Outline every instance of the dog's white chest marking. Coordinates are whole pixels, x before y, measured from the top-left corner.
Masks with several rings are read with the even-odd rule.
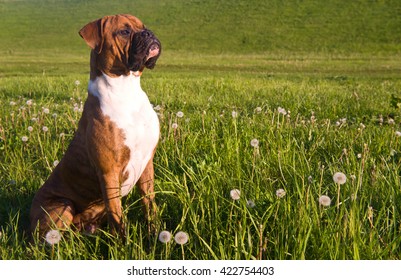
[[[121,185],[121,195],[124,196],[130,192],[144,170],[151,157],[159,139],[159,121],[157,115],[153,109],[146,94],[142,89],[140,85],[140,77],[134,76],[131,72],[131,76],[121,76],[117,78],[112,78],[104,74],[89,82],[88,91],[99,99],[101,109],[103,114],[109,117],[115,123],[118,128],[122,129],[125,135],[125,144],[130,150],[130,159],[123,173],[128,172],[128,177]]]

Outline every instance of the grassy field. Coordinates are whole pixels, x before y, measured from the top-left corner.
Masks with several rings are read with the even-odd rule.
[[[0,259],[395,259],[401,259],[401,111],[394,104],[392,96],[401,97],[401,12],[401,3],[397,1],[284,1],[179,1],[119,1],[118,5],[103,1],[0,1]],[[149,235],[141,211],[140,194],[135,191],[123,200],[128,233],[124,243],[109,236],[106,231],[93,236],[67,231],[58,245],[50,246],[43,240],[34,245],[27,243],[28,214],[32,197],[61,158],[76,129],[86,95],[89,65],[89,50],[76,32],[86,23],[103,15],[122,12],[131,13],[141,18],[159,37],[163,46],[163,53],[155,69],[144,73],[141,83],[160,116],[162,135],[155,159],[157,201],[162,230],[188,233],[189,242],[179,246],[173,240],[166,244]],[[332,176],[337,172],[345,173],[347,180],[341,185],[335,183]],[[319,204],[322,194],[332,199],[329,206]],[[240,198],[236,201],[229,195],[232,190],[240,190]]]

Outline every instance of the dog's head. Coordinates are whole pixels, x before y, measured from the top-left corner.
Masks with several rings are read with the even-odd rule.
[[[145,68],[153,69],[161,52],[161,46],[160,42],[157,38],[150,30],[146,29],[142,22],[134,16],[122,14],[123,15],[107,16],[87,24],[79,32],[80,35],[92,49],[91,68],[96,71],[100,71],[111,76],[127,75],[130,71],[141,73]]]

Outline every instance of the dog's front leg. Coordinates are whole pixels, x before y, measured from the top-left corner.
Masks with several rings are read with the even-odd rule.
[[[156,227],[157,219],[156,215],[157,211],[157,206],[154,199],[155,198],[154,187],[154,175],[153,156],[148,163],[137,183],[137,185],[142,195],[142,201],[144,209],[144,213],[146,218],[148,222],[148,228],[149,232],[155,231]]]
[[[100,177],[102,193],[107,215],[109,225],[113,235],[119,235],[124,238],[125,236],[125,230],[122,217],[122,210],[120,190],[119,181],[115,174],[101,174]]]

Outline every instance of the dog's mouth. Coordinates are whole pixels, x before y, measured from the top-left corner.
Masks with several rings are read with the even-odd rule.
[[[145,67],[149,69],[153,69],[159,56],[161,52],[161,46],[160,42],[152,32],[147,29],[141,31],[134,34],[131,44],[131,47],[129,51],[128,66],[131,71],[142,71]]]

